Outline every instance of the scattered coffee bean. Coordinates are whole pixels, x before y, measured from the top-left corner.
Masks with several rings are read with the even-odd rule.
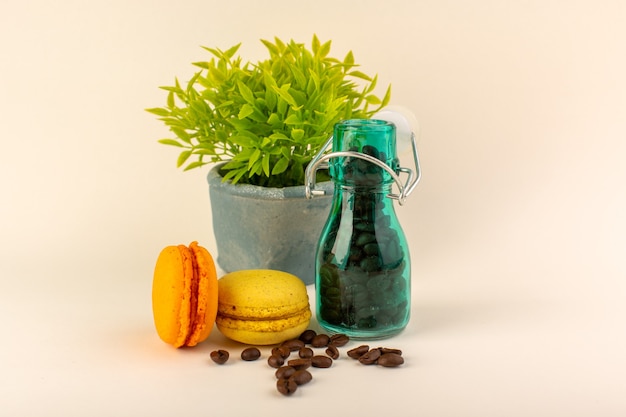
[[[375,364],[380,356],[381,356],[381,351],[377,348],[373,348],[375,349],[371,349],[366,353],[360,356],[358,359],[359,362],[365,365],[368,365]]]
[[[343,334],[337,334],[330,336],[323,334],[315,334],[313,330],[304,332],[298,339],[291,339],[278,346],[273,348],[267,362],[270,367],[276,368],[275,374],[277,390],[282,394],[287,396],[291,395],[296,391],[298,386],[306,384],[312,380],[313,375],[306,369],[310,367],[321,368],[330,368],[335,360],[341,356],[338,348],[348,343],[349,337]],[[377,364],[383,367],[397,367],[405,363],[400,349],[383,347],[371,348],[367,345],[362,345],[347,351],[347,355],[365,365]],[[261,351],[255,347],[248,347],[241,352],[241,358],[245,361],[253,361],[261,358]],[[229,358],[229,351],[219,349],[211,352],[210,357],[216,364],[224,364]],[[311,347],[326,347],[325,351],[326,355],[316,355],[313,349],[305,346],[305,340],[310,340]],[[286,361],[292,351],[298,351],[299,358]]]
[[[401,356],[402,355],[402,351],[399,349],[382,347],[378,349],[381,351],[381,354],[390,353],[394,353]]]
[[[340,355],[339,352],[338,348],[335,345],[331,344],[330,344],[325,351],[325,352],[328,356],[334,360],[338,359]]]
[[[402,356],[396,353],[384,353],[377,359],[377,364],[386,367],[395,367],[403,364],[404,360]]]
[[[299,357],[302,358],[310,358],[314,356],[314,352],[311,348],[305,347],[304,347],[299,350]]]
[[[277,385],[277,390],[282,394],[288,396],[293,394],[297,389],[297,384],[295,380],[291,378],[282,378],[277,380],[276,387]]]
[[[219,349],[221,350],[212,351],[210,354],[210,358],[216,363],[221,365],[227,362],[229,358],[229,352],[224,350]]]
[[[290,366],[281,366],[276,370],[275,375],[277,379],[286,379],[292,376],[296,371],[296,369]]]
[[[314,355],[310,360],[311,366],[318,368],[328,368],[332,366],[333,361],[330,357],[322,355]]]
[[[347,335],[343,334],[335,334],[331,336],[330,335],[330,339],[329,343],[337,347],[340,347],[345,345],[349,342],[349,338]]]
[[[314,330],[308,329],[310,330],[306,330],[297,338],[306,344],[309,344],[316,335],[316,333]]]
[[[280,346],[275,348],[274,347],[273,351],[276,350],[276,352],[273,352],[278,354],[285,359],[286,359],[290,356],[291,352],[291,349],[287,346]]]
[[[284,342],[280,345],[287,348],[291,351],[297,351],[301,348],[305,346],[304,342],[298,339],[291,339]]]
[[[312,359],[314,358],[300,358],[298,359],[293,359],[288,361],[287,365],[292,367],[296,369],[297,370],[309,368],[312,364]]]
[[[369,346],[367,345],[362,345],[360,346],[352,349],[347,352],[347,354],[350,358],[357,359],[361,356],[369,351]]]
[[[312,374],[308,371],[304,369],[301,369],[301,370],[294,371],[296,372],[288,379],[293,379],[296,383],[298,385],[302,385],[307,383],[311,381],[312,379]]]
[[[317,334],[310,342],[311,346],[319,348],[320,347],[324,347],[328,345],[330,341],[330,337],[328,335],[324,334]]]
[[[241,354],[241,358],[245,361],[254,361],[260,358],[261,354],[260,350],[258,348],[254,347],[250,347],[245,349],[244,349]]]
[[[274,368],[278,368],[282,366],[284,364],[285,360],[283,357],[277,354],[272,354],[268,359],[268,365]]]

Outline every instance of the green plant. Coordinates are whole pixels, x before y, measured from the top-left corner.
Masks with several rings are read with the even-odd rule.
[[[227,161],[221,171],[225,180],[271,187],[280,187],[304,184],[304,171],[311,160],[321,149],[332,133],[334,124],[341,120],[356,118],[369,118],[389,102],[391,90],[389,85],[382,100],[373,93],[377,83],[377,76],[371,77],[357,70],[351,50],[342,61],[329,56],[331,41],[322,43],[313,35],[311,49],[292,40],[287,43],[275,38],[274,42],[261,40],[269,52],[269,58],[255,63],[245,62],[237,54],[240,44],[225,50],[203,47],[213,55],[210,61],[193,63],[199,69],[183,88],[177,78],[174,86],[160,87],[168,92],[166,107],[146,109],[165,123],[176,138],[160,139],[160,143],[183,148],[178,158],[177,166],[188,170],[212,163]]]

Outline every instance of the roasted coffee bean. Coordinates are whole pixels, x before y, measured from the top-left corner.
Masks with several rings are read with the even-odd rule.
[[[291,350],[286,346],[277,346],[279,347],[274,347],[271,352],[272,355],[276,355],[280,356],[284,359],[286,359],[290,356]]]
[[[282,378],[277,380],[276,387],[277,385],[277,390],[282,394],[288,396],[288,395],[292,395],[297,389],[297,385],[296,381],[291,378]]]
[[[376,242],[377,239],[375,234],[371,233],[362,233],[357,236],[357,237],[355,242],[357,246],[363,246],[369,243]]]
[[[326,300],[322,303],[326,306],[320,312],[322,319],[329,323],[338,325],[341,324],[342,316],[342,312],[333,304]],[[321,298],[324,299],[324,297]]]
[[[212,351],[210,354],[210,358],[216,363],[221,365],[222,364],[226,363],[229,358],[229,352],[224,350],[219,349],[221,350]]]
[[[373,242],[364,245],[363,250],[367,256],[379,256],[379,247],[378,243]]]
[[[396,353],[384,353],[377,359],[377,364],[386,367],[394,367],[402,365],[405,362],[402,356]]]
[[[300,358],[310,358],[314,356],[314,352],[311,348],[305,347],[304,347],[300,349],[298,354]]]
[[[254,361],[260,358],[261,354],[260,350],[258,348],[254,347],[250,347],[245,349],[244,349],[241,354],[241,358],[245,361]]]
[[[322,355],[314,355],[310,360],[311,366],[318,368],[328,368],[332,366],[333,361],[330,357]]]
[[[360,318],[357,323],[357,327],[363,329],[371,329],[376,327],[378,323],[375,316],[369,315],[366,317]],[[371,310],[368,306],[367,311]]]
[[[338,359],[340,355],[339,352],[338,348],[335,345],[331,344],[330,344],[325,351],[325,352],[328,356],[334,360]]]
[[[290,377],[296,372],[296,368],[286,365],[284,365],[275,370],[275,377],[278,379],[286,379]]]
[[[309,344],[314,337],[316,336],[316,332],[314,330],[310,329],[306,330],[300,335],[298,339],[305,343],[305,344]]]
[[[305,346],[304,342],[298,339],[292,339],[284,342],[283,342],[281,346],[287,347],[290,351],[296,351]]]
[[[366,353],[362,355],[358,358],[359,362],[365,365],[368,365],[375,364],[380,356],[381,356],[381,351],[377,348],[373,348],[375,349],[371,349]]]
[[[288,361],[287,365],[292,367],[296,369],[296,370],[305,369],[309,368],[312,364],[312,358],[300,358],[298,359],[293,359]]]
[[[382,265],[382,262],[379,256],[368,256],[360,261],[359,266],[361,269],[367,272],[371,272],[376,271],[380,269]],[[370,291],[376,291],[371,289],[370,289]]]
[[[341,347],[347,344],[350,340],[348,336],[344,334],[335,334],[330,337],[330,339],[329,343],[337,347]]]
[[[312,340],[310,344],[314,347],[324,347],[328,345],[330,341],[330,337],[328,335],[324,334],[317,334]]]
[[[289,378],[294,380],[295,381],[297,385],[302,385],[307,383],[311,381],[312,379],[312,374],[308,371],[304,369],[300,369],[302,370],[298,370]]]
[[[282,366],[284,364],[285,360],[282,356],[276,354],[272,354],[268,359],[268,365],[274,368],[278,368]]]
[[[293,375],[296,371],[296,369],[290,366],[285,366],[280,367],[276,370],[275,375],[277,379],[288,378]]]
[[[361,356],[365,354],[369,351],[369,346],[367,345],[362,345],[360,346],[352,349],[347,352],[347,354],[350,358],[357,359]]]
[[[381,351],[381,354],[392,353],[402,356],[402,351],[399,349],[382,347],[378,349]]]

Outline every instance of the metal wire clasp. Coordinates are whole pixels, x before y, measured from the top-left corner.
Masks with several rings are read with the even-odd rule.
[[[397,173],[386,164],[376,158],[369,155],[358,152],[350,151],[341,151],[328,153],[324,153],[333,142],[333,136],[330,137],[321,150],[311,161],[308,165],[305,171],[306,182],[305,185],[305,194],[308,199],[325,194],[324,190],[315,190],[315,183],[316,173],[318,169],[328,169],[328,160],[337,157],[353,157],[362,159],[372,163],[383,169],[392,177],[398,188],[399,192],[387,194],[389,198],[397,200],[399,205],[403,205],[406,199],[412,192],[421,178],[421,172],[417,150],[415,134],[411,132],[411,142],[415,168],[415,172],[409,168],[399,167]],[[408,175],[407,181],[403,182],[398,173],[403,173]]]

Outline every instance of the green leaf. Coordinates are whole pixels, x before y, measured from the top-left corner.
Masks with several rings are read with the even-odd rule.
[[[376,105],[381,103],[381,100],[377,97],[373,95],[369,95],[365,97],[365,100],[370,104]]]
[[[317,55],[320,48],[320,42],[317,36],[314,33],[312,43],[312,52],[316,55]]]
[[[331,47],[331,41],[328,41],[326,42],[320,46],[318,53],[315,55],[317,55],[322,58],[326,57],[330,51]]]
[[[294,141],[299,142],[304,138],[305,132],[303,129],[292,129],[291,132],[291,137]]]
[[[320,78],[319,74],[314,71],[313,69],[309,69],[309,79],[313,81],[315,90],[319,90],[320,88]]]
[[[283,41],[282,41],[277,37],[274,38],[276,46],[278,47],[281,52],[285,49],[285,45]]]
[[[248,163],[248,169],[251,169],[254,164],[258,161],[261,156],[261,150],[257,149],[256,148],[250,157]]]
[[[180,147],[184,147],[184,145],[177,141],[173,139],[161,139],[157,141],[162,144]]]
[[[183,129],[179,127],[175,126],[171,126],[170,129],[178,138],[187,143],[191,143],[191,138],[189,134]]]
[[[268,117],[267,122],[268,124],[272,126],[277,125],[280,123],[281,123],[281,118],[275,113],[273,113]]]
[[[254,113],[254,108],[250,105],[246,103],[242,106],[238,115],[238,117],[240,120],[245,118],[249,116],[253,113]]]
[[[354,70],[356,71],[352,71],[347,74],[348,75],[358,78],[368,81],[372,81],[372,78],[366,74],[360,71]]]
[[[240,161],[237,161],[233,159],[225,164],[224,163],[223,170],[226,171],[231,171],[240,169],[245,168],[246,164]]]
[[[384,97],[381,104],[381,107],[383,107],[387,106],[390,101],[391,95],[391,85],[389,85],[387,89]]]
[[[158,116],[165,117],[169,116],[171,114],[169,110],[162,108],[147,108],[149,109],[144,109],[148,112],[154,114]]]
[[[255,98],[253,93],[251,89],[240,80],[239,81],[238,79],[237,84],[239,91],[244,99],[245,99],[247,103],[252,104],[256,103],[255,102]]]
[[[291,148],[287,148],[283,147],[282,149],[281,147],[281,153],[285,159],[289,160],[291,159]]]
[[[306,78],[303,72],[298,68],[294,66],[291,70],[294,78],[296,82],[296,85],[303,89],[306,88],[307,82]]]
[[[230,180],[232,184],[234,184],[238,183],[241,178],[248,172],[245,168],[230,169],[226,169],[226,165],[222,168],[227,171],[225,175],[224,173],[223,180],[225,182],[229,180]]]
[[[269,177],[270,175],[270,159],[271,155],[268,153],[264,155],[262,161],[263,173],[264,171],[265,176]]]
[[[278,161],[274,166],[271,172],[271,175],[277,175],[282,173],[286,171],[288,167],[289,163],[289,159],[283,156]]]
[[[178,158],[177,161],[177,167],[181,167],[187,160],[191,155],[193,153],[189,150],[188,150],[180,153]]]
[[[260,175],[262,172],[262,161],[260,160],[258,160],[254,162],[255,163],[251,165],[250,164],[248,169],[250,174],[255,175]]]
[[[269,111],[274,111],[274,110],[276,106],[277,99],[277,95],[274,93],[273,89],[267,89],[265,93],[265,100],[266,106]]]
[[[208,70],[210,65],[210,63],[208,62],[194,62],[191,64],[197,67],[201,68],[205,70]]]
[[[201,161],[196,161],[188,164],[183,170],[186,171],[206,165],[205,164],[205,163]]]
[[[295,113],[291,113],[283,122],[284,124],[289,125],[301,125],[302,123],[302,121],[299,115]]]
[[[267,48],[271,55],[279,55],[280,52],[276,45],[275,45],[269,41],[261,39],[261,41],[265,46]]]
[[[290,86],[289,84],[285,84],[280,88],[274,88],[275,92],[289,105],[294,107],[298,105],[293,97],[289,94],[288,90]]]
[[[221,57],[222,55],[221,51],[219,49],[207,47],[203,46],[202,48],[206,50],[216,57]]]
[[[236,134],[240,135],[242,133],[254,128],[254,123],[249,119],[228,118],[227,123],[235,129],[228,129],[230,130],[234,130]],[[248,136],[255,136],[251,132]]]
[[[343,61],[343,64],[348,67],[350,67],[354,66],[354,56],[352,51],[349,51],[347,55],[345,57]]]
[[[238,43],[240,44],[235,45],[224,52],[224,56],[230,58],[232,58],[236,53],[240,47],[242,43]]]
[[[274,140],[289,140],[289,137],[283,133],[279,132],[272,133],[269,137]]]
[[[230,137],[230,141],[235,144],[242,147],[247,148],[254,146],[254,141],[249,137],[242,135],[233,135]]]
[[[378,80],[378,76],[376,74],[372,79],[369,85],[365,90],[365,93],[370,93],[376,88]]]

